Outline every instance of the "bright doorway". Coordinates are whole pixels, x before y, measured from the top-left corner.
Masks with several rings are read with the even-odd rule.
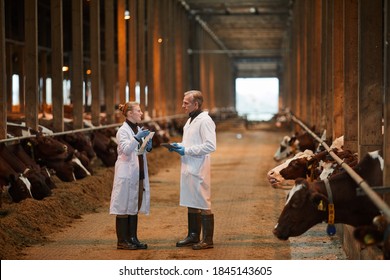
[[[279,80],[276,78],[236,78],[236,110],[240,116],[245,116],[250,121],[269,121],[278,111],[279,87]]]

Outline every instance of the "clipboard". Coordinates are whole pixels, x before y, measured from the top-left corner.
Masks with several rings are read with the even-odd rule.
[[[171,149],[175,149],[175,146],[171,145],[173,144],[167,143],[162,143],[159,145],[168,149],[168,150]]]
[[[152,139],[155,133],[156,132],[150,132],[143,140],[143,142],[141,146],[138,150],[138,155],[141,155],[145,153],[146,151],[146,146],[149,140]]]

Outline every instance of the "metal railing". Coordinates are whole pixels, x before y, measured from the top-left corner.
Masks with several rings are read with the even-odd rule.
[[[63,135],[80,132],[84,133],[87,132],[104,129],[109,128],[118,127],[122,125],[122,123],[117,123],[113,124],[105,125],[78,129],[64,131],[62,132],[54,132],[50,134],[45,134],[42,136],[51,136],[49,137]],[[180,115],[175,115],[163,117],[144,120],[143,120],[139,123],[145,123],[158,121],[162,121],[180,118],[187,117],[189,117],[187,115],[183,114],[178,114]],[[33,134],[31,135],[25,136],[11,137],[13,138],[0,139],[0,143],[13,142],[22,140],[36,137],[37,136]]]

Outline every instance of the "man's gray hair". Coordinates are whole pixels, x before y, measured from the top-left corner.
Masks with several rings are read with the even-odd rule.
[[[185,91],[184,95],[189,95],[191,94],[193,98],[193,102],[197,102],[198,104],[199,110],[202,106],[203,102],[203,96],[201,91],[197,90],[191,90],[186,92]]]

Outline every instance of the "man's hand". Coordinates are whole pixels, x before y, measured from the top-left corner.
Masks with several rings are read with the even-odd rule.
[[[176,143],[173,143],[172,146],[175,147],[169,150],[172,151],[176,152],[182,156],[184,156],[185,152],[185,148],[182,146]]]
[[[148,130],[144,130],[140,129],[136,135],[134,136],[138,142],[140,142],[142,138],[143,138],[149,135],[150,131]]]

